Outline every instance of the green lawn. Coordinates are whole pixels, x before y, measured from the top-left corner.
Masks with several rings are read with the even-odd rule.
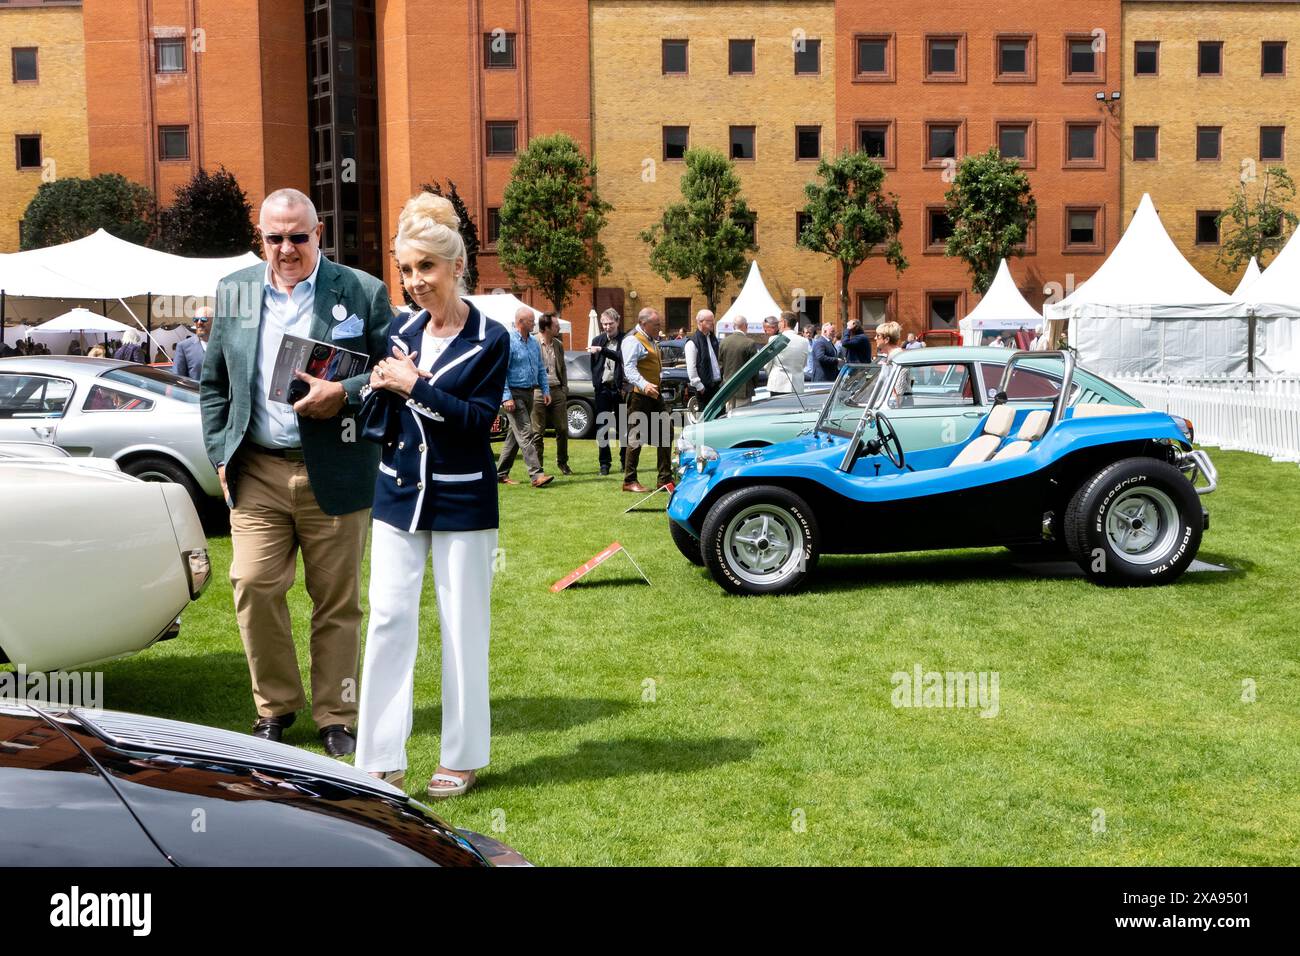
[[[1255,456],[1212,451],[1222,478],[1200,557],[1234,568],[1233,572],[1190,574],[1166,589],[1106,590],[1072,577],[1041,578],[1016,570],[1001,550],[823,560],[816,585],[795,597],[726,598],[705,572],[687,564],[670,543],[661,510],[622,515],[632,498],[596,472],[594,443],[573,444],[576,475],[539,491],[524,485],[502,488],[504,569],[496,579],[493,607],[493,761],[472,793],[439,806],[452,823],[499,835],[538,864],[1296,864],[1300,859],[1300,648],[1296,618],[1300,552],[1300,469]],[[254,715],[228,584],[229,540],[213,537],[214,583],[185,616],[182,638],[105,667],[106,706],[247,730]],[[1001,710],[988,720],[972,709],[895,709],[890,676],[919,664],[926,670],[997,671]],[[418,795],[437,764],[440,705],[437,621],[431,580],[426,583],[408,788]],[[549,584],[615,539],[625,543],[654,583],[647,587],[620,555],[565,594],[550,594]],[[290,597],[304,665],[309,603],[300,582]],[[285,740],[317,749],[312,721],[301,718]],[[1243,702],[1243,679],[1255,680],[1257,700]]]

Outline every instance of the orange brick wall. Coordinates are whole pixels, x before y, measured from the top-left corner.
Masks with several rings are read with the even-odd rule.
[[[1112,249],[1119,235],[1120,162],[1120,121],[1094,100],[1097,90],[1120,90],[1120,4],[1117,0],[1059,3],[953,0],[939,5],[891,0],[837,0],[837,139],[840,149],[854,147],[857,120],[894,120],[895,167],[886,175],[886,188],[899,194],[904,223],[902,239],[911,266],[900,276],[880,260],[866,262],[851,278],[851,315],[857,314],[858,296],[869,290],[894,294],[891,312],[909,330],[924,330],[928,320],[926,292],[962,291],[957,316],[967,314],[978,302],[964,263],[925,250],[925,209],[930,204],[942,204],[947,185],[939,169],[923,168],[925,121],[965,119],[965,153],[981,153],[996,143],[995,121],[1033,119],[1036,127],[1036,167],[1027,171],[1039,209],[1033,253],[1010,263],[1014,278],[1035,306],[1041,306],[1047,284],[1080,283],[1104,261],[1104,255],[1063,252],[1065,204],[1103,205],[1105,249]],[[1062,169],[1065,120],[1103,119],[1104,167],[1099,169]],[[1036,83],[994,82],[996,34],[1033,34],[1036,48]],[[1091,35],[1094,30],[1105,31],[1104,82],[1063,82],[1066,34]],[[924,55],[926,34],[964,36],[965,82],[925,82]],[[894,34],[894,80],[890,83],[856,81],[856,35]]]
[[[520,149],[533,137],[564,131],[589,152],[591,142],[587,0],[553,0],[527,4],[514,0],[379,0],[378,9],[383,227],[386,244],[391,241],[402,204],[424,182],[454,180],[479,228],[481,242],[486,240],[487,208],[500,205],[514,160],[486,156],[484,123],[489,120],[518,120]],[[499,28],[516,35],[516,67],[512,70],[483,69],[483,35]],[[480,291],[511,285],[494,253],[479,255]],[[583,287],[564,314],[574,325],[574,340],[586,341],[586,315],[591,305],[591,289]],[[550,306],[522,275],[523,298],[540,308]],[[396,299],[401,298],[395,270],[390,263],[386,277]]]
[[[305,26],[302,5],[264,0],[224,0],[219,4],[197,4],[192,0],[150,0],[146,3],[127,3],[120,0],[87,0],[85,7],[87,95],[91,173],[118,172],[155,190],[164,205],[201,165],[212,171],[222,165],[235,174],[255,210],[266,193],[281,186],[308,187]],[[189,40],[184,74],[156,75],[152,65],[154,36],[184,36]],[[155,131],[160,124],[190,126],[190,159],[159,161]]]

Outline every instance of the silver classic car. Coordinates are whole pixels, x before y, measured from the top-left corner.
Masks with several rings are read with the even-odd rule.
[[[149,481],[169,481],[181,485],[200,509],[207,498],[221,496],[219,481],[203,445],[197,383],[163,369],[116,360],[81,357],[37,356],[0,358],[0,442],[44,442],[62,448],[75,458],[94,457],[115,460],[122,472]]]

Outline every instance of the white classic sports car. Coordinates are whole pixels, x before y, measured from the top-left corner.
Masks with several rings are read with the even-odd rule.
[[[179,633],[179,615],[206,587],[211,569],[200,519],[185,487],[171,482],[148,482],[121,472],[112,460],[67,458],[48,446],[0,443],[0,512],[3,516],[3,533],[0,537],[0,662],[9,662],[35,672],[82,666],[130,654]]]

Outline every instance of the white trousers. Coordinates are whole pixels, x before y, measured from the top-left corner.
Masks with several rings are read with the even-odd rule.
[[[413,718],[413,675],[419,640],[419,612],[425,564],[432,558],[442,646],[442,723],[440,764],[447,769],[462,771],[481,768],[489,763],[490,741],[489,679],[490,596],[497,529],[462,532],[406,532],[374,520],[371,546],[370,611],[360,695],[355,767],[368,771],[406,770],[406,750]]]

